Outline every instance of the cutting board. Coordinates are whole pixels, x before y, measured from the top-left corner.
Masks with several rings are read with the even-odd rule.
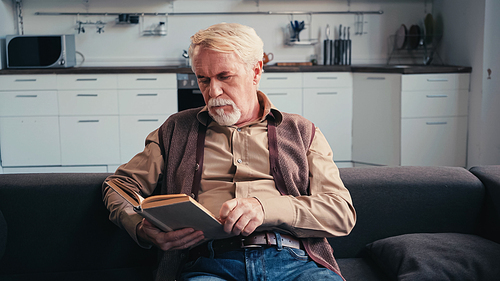
[[[276,63],[277,66],[309,66],[313,65],[312,62],[279,62],[281,63]]]

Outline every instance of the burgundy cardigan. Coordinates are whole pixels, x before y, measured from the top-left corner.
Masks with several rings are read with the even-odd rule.
[[[196,199],[199,190],[203,165],[204,145],[206,126],[200,123],[196,117],[201,108],[186,110],[173,115],[159,128],[160,145],[165,163],[165,170],[160,181],[162,194],[172,194],[181,193],[190,194]],[[314,136],[315,128],[313,123],[299,115],[282,113],[283,119],[279,126],[275,126],[275,120],[272,113],[267,116],[270,163],[270,171],[275,181],[276,186],[282,195],[300,196],[309,194],[309,172],[307,158],[307,152]],[[340,270],[334,257],[332,249],[326,238],[303,238],[302,241],[306,251],[315,262],[333,271],[341,276]],[[163,278],[175,276],[183,258],[187,255],[179,250],[172,252],[165,252],[159,267],[158,272]]]

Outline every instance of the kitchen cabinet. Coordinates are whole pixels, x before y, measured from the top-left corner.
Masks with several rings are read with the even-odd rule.
[[[334,161],[339,165],[343,162],[350,163],[352,158],[352,112],[353,108],[352,73],[324,72],[313,73],[304,73],[303,108],[303,116],[311,121],[322,131],[332,148]]]
[[[284,112],[302,115],[303,111],[302,98],[302,73],[263,73],[258,89],[265,93],[271,101],[275,107]]]
[[[176,74],[125,74],[118,76],[118,96],[120,120],[120,163],[128,162],[133,156],[144,149],[145,139],[148,134],[159,127],[169,116],[177,111],[177,103]]]
[[[57,75],[58,91],[62,165],[97,165],[120,164],[120,159],[117,84],[116,75],[100,74],[102,75]]]
[[[466,167],[467,111],[469,80],[469,74],[410,74],[406,75],[394,74],[354,73],[354,80],[353,155],[354,163],[381,165],[459,166]]]
[[[0,76],[0,83],[2,87],[0,91],[0,154],[3,166],[26,166],[49,165],[61,165],[58,112],[57,102],[56,79],[56,75],[21,75],[17,76]]]
[[[36,75],[0,75],[0,153],[3,173],[49,172],[112,172],[121,164],[126,162],[144,148],[144,140],[149,133],[159,127],[169,116],[177,111],[176,75],[172,73],[162,74],[155,73],[151,74],[62,74]]]

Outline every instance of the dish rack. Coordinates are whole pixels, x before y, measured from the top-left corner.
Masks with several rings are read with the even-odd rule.
[[[390,53],[387,60],[387,64],[405,64],[428,65],[432,64],[439,65],[443,65],[444,63],[439,55],[438,50],[442,36],[440,35],[407,35],[402,38],[402,36],[394,35],[389,36],[388,43]]]

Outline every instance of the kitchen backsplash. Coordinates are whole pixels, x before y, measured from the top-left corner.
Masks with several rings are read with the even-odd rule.
[[[337,27],[341,25],[350,29],[352,44],[352,64],[385,63],[389,54],[388,37],[393,34],[401,24],[410,25],[417,22],[428,13],[432,12],[432,5],[423,0],[405,1],[290,1],[206,0],[202,1],[182,0],[168,2],[157,0],[138,1],[132,0],[82,0],[65,1],[59,0],[22,0],[22,26],[25,34],[76,34],[76,50],[81,53],[76,60],[82,66],[155,66],[184,64],[186,60],[182,55],[189,45],[189,37],[198,30],[220,22],[236,22],[254,27],[264,42],[264,52],[274,54],[273,62],[307,62],[314,58],[319,64],[323,64],[323,42],[326,38],[326,26]],[[144,13],[169,13],[258,12],[274,12],[296,11],[311,12],[328,11],[383,11],[383,14],[365,14],[363,16],[352,14],[262,15],[174,15],[140,16],[137,23],[130,23],[130,19],[119,21],[118,15],[36,15],[36,13],[121,13],[125,14]],[[300,40],[317,40],[318,44],[302,45],[288,45],[290,20],[304,22],[306,28],[300,32]],[[5,11],[5,16],[0,18],[0,38],[4,38],[6,34],[17,34],[16,25],[17,20]],[[16,10],[15,4],[5,4],[3,0],[0,5]],[[337,39],[338,34],[332,31],[328,39]],[[162,28],[157,29],[161,22],[165,23]]]

